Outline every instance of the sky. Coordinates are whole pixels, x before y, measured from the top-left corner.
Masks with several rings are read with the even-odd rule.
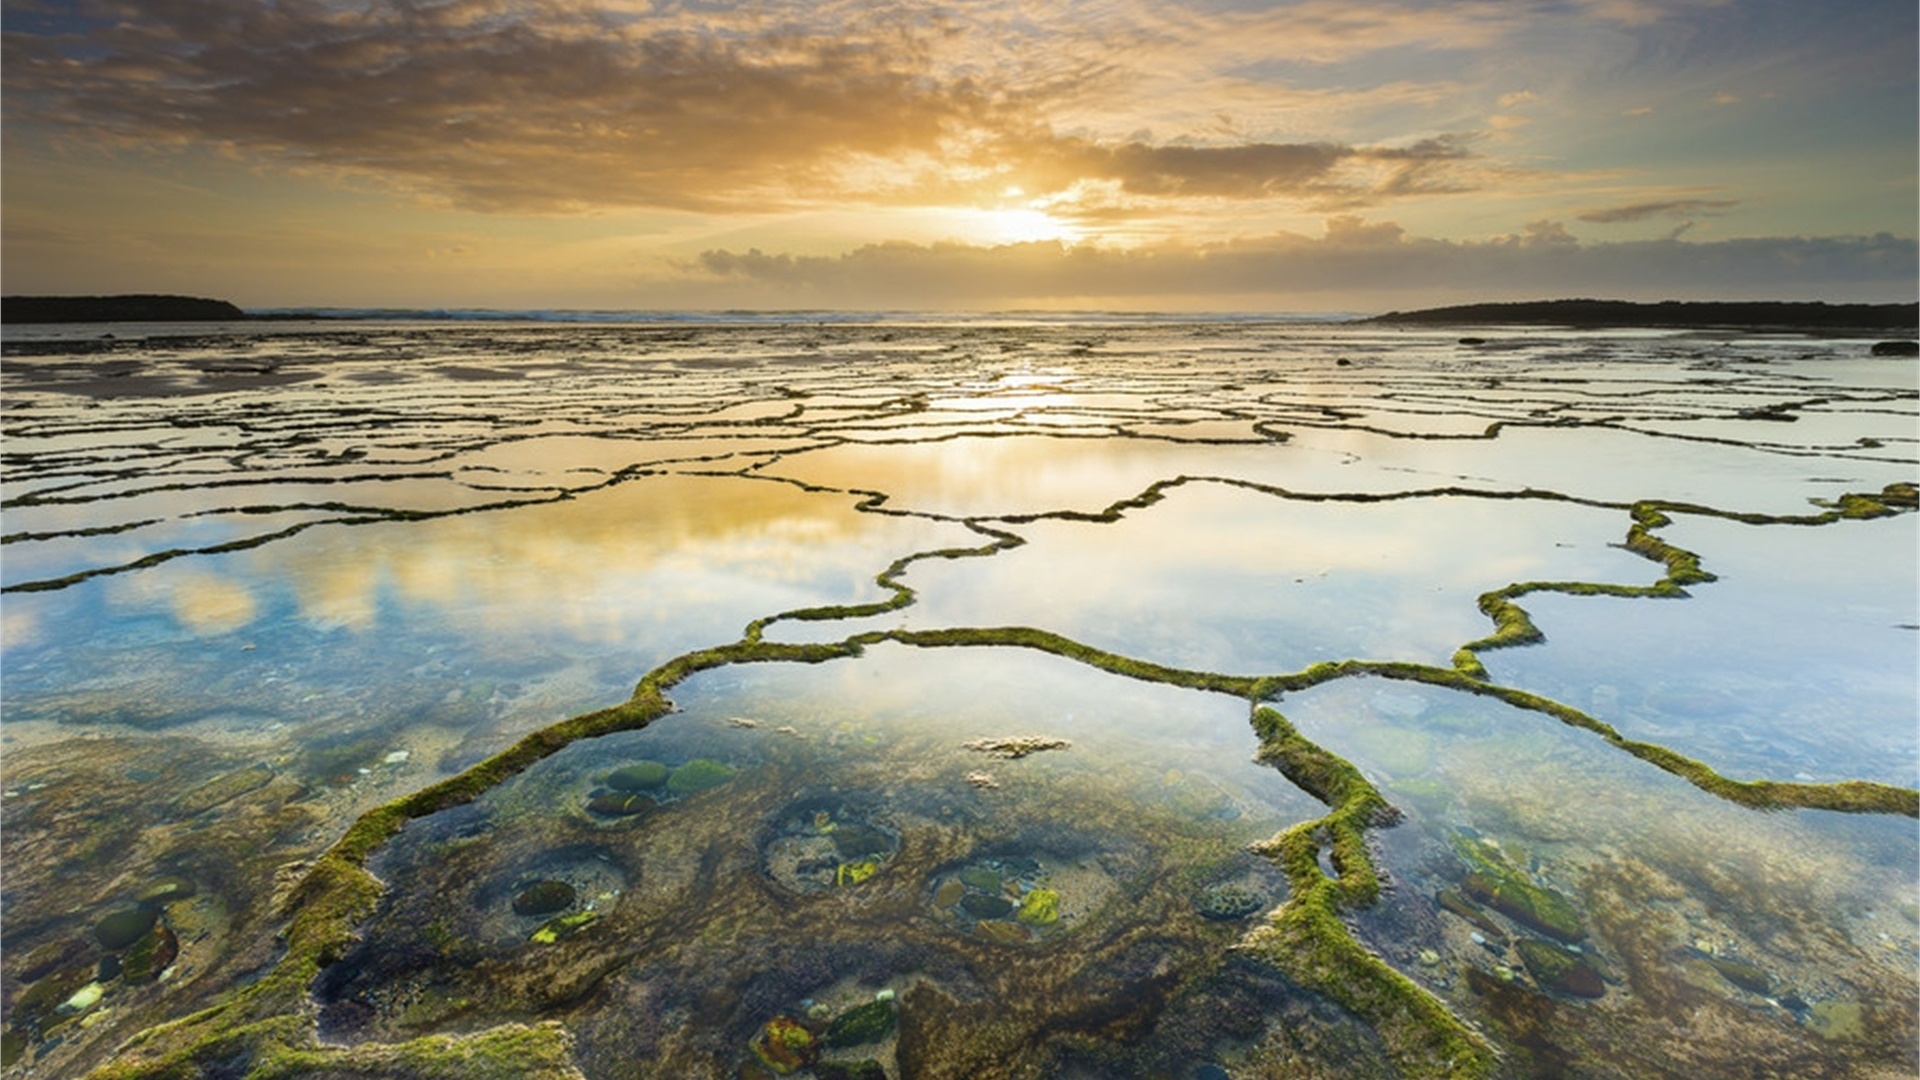
[[[1920,20],[1914,0],[973,0],[948,4],[855,0],[0,0],[0,283],[7,294],[169,292],[221,297],[251,309],[312,306],[633,309],[1067,309],[1366,312],[1463,302],[1561,297],[1913,301],[1920,286]]]

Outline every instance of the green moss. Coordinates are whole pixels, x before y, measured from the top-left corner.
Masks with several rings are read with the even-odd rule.
[[[1029,892],[1023,898],[1016,913],[1018,921],[1034,926],[1044,926],[1051,925],[1059,919],[1059,900],[1057,892],[1050,889],[1038,888]]]
[[[535,944],[552,944],[561,941],[597,921],[600,917],[599,911],[585,910],[561,915],[549,920],[532,933],[528,940]]]

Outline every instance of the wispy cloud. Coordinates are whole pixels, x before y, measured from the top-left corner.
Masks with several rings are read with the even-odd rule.
[[[1690,216],[1714,213],[1739,205],[1738,200],[1687,198],[1639,202],[1584,212],[1578,215],[1578,220],[1599,224],[1610,224],[1638,222],[1656,218],[1685,218]]]

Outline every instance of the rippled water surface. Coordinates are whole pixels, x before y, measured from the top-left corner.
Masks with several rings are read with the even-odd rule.
[[[890,323],[595,326],[332,323],[8,336],[0,583],[4,1054],[9,1074],[70,1077],[110,1064],[155,1075],[839,1077],[1912,1076],[1920,1033],[1915,568],[1916,368],[1853,339],[1663,333],[1447,332],[1261,323]]]

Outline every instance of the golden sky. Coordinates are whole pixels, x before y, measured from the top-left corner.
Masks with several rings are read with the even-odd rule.
[[[516,308],[1121,308],[1325,311],[1557,295],[1912,300],[1916,291],[1916,10],[1912,0],[1297,0],[981,0],[950,5],[799,0],[3,0],[4,286],[6,293],[168,291],[220,296],[246,306],[482,306]]]

